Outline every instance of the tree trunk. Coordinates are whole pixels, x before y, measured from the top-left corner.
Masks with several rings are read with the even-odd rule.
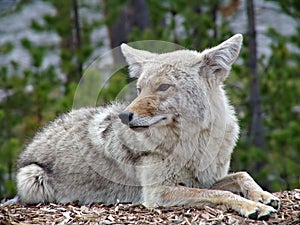
[[[254,144],[257,147],[263,149],[264,147],[264,134],[262,114],[261,103],[261,99],[259,79],[257,67],[257,52],[256,33],[255,12],[253,0],[248,0],[247,3],[248,25],[249,33],[249,67],[252,78],[250,86],[250,99],[252,119],[249,131],[249,138],[250,142]]]
[[[74,31],[74,43],[76,48],[77,58],[77,71],[78,81],[79,81],[82,75],[83,70],[82,69],[83,66],[81,65],[83,64],[80,58],[80,54],[81,44],[80,24],[80,20],[78,12],[78,7],[77,0],[72,0],[73,13]]]
[[[110,46],[112,49],[117,47],[124,43],[128,42],[128,37],[130,33],[133,29],[135,27],[143,30],[149,27],[150,23],[148,9],[147,5],[145,0],[130,0],[129,3],[122,8],[118,19],[114,21],[110,24],[108,24],[108,30],[110,41]],[[104,13],[106,16],[111,13],[111,10],[115,10],[114,8],[109,6],[108,4],[113,4],[107,0],[103,0],[104,8]],[[115,63],[123,62],[123,58],[121,53],[117,51],[113,51],[113,58]]]

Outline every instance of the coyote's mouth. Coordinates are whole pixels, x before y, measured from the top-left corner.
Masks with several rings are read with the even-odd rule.
[[[146,130],[149,129],[149,126],[130,126],[129,124],[129,127],[133,130],[137,132],[141,132]]]
[[[148,129],[151,127],[160,124],[158,125],[163,125],[168,124],[171,120],[173,116],[169,114],[164,114],[166,115],[159,115],[151,117],[145,117],[133,116],[133,118],[128,124],[128,125],[132,130],[137,131],[143,131]]]

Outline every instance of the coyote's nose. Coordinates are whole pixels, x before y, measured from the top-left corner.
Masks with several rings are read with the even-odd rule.
[[[134,114],[132,112],[124,111],[122,112],[118,115],[121,120],[121,122],[127,125],[129,124],[129,123],[132,119]]]

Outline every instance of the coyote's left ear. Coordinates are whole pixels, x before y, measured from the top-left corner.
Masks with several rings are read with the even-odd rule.
[[[206,50],[201,53],[202,57],[201,69],[200,73],[206,75],[215,80],[219,84],[225,80],[229,73],[232,65],[236,60],[239,54],[241,47],[243,38],[241,34],[237,34],[215,47]]]
[[[157,54],[146,51],[133,48],[128,45],[123,43],[121,46],[121,49],[124,56],[129,66],[130,73],[130,77],[139,77],[141,72],[143,63],[148,60],[149,60],[155,56]]]

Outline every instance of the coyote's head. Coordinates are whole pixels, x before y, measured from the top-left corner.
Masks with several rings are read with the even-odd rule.
[[[134,130],[144,130],[151,127],[164,126],[173,126],[184,121],[194,122],[205,128],[211,119],[212,113],[211,105],[227,104],[227,100],[221,86],[228,75],[232,64],[234,63],[239,53],[242,41],[242,35],[237,34],[226,41],[215,47],[201,52],[186,50],[180,50],[168,53],[158,54],[142,50],[135,49],[125,44],[121,45],[122,51],[129,65],[130,73],[130,77],[137,77],[137,89],[138,95],[126,109],[119,114],[120,120]],[[221,108],[219,113],[223,113]]]

